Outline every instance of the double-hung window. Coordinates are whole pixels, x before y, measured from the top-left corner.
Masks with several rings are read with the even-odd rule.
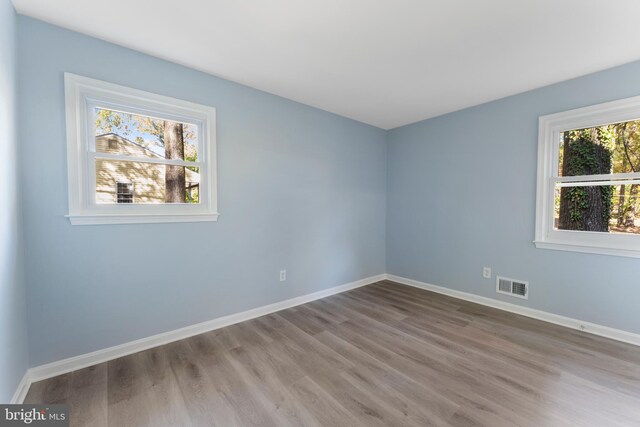
[[[69,220],[75,225],[168,222],[217,221],[216,176],[215,109],[210,107],[83,77],[65,73],[69,207]]]
[[[540,248],[564,250],[634,257],[640,257],[640,96],[540,117],[539,123],[538,171],[535,245]]]

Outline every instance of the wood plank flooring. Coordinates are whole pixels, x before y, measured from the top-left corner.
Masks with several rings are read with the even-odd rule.
[[[640,426],[640,348],[436,294],[385,281],[159,347],[33,384],[25,403],[70,403],[72,426],[409,426]]]

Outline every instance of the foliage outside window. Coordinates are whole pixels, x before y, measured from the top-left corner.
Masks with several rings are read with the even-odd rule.
[[[213,221],[217,220],[215,169],[215,141],[214,136],[215,112],[213,108],[73,75],[65,74],[67,110],[70,220],[74,224],[94,224],[160,222]]]
[[[623,100],[541,117],[540,126],[536,232],[536,246],[544,248],[640,257],[640,146],[640,97]]]

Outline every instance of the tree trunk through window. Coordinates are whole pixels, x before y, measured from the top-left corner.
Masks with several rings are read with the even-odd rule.
[[[166,188],[165,201],[168,203],[186,203],[186,190],[185,167],[181,166],[165,165],[165,182]],[[175,159],[184,160],[184,147],[183,124],[169,121],[164,121],[164,146],[166,159]]]
[[[594,186],[590,187],[561,187],[559,219],[558,229],[569,230],[596,231],[605,232],[609,231],[609,219],[611,211],[611,198],[612,186]],[[563,132],[563,153],[562,176],[572,176],[611,173],[612,158],[612,151],[602,144],[597,128]]]
[[[621,184],[620,188],[618,204],[618,212],[617,225],[619,226],[623,226],[625,221],[625,204],[626,190],[626,186]]]
[[[624,227],[632,227],[635,225],[636,213],[636,202],[638,191],[638,185],[634,183],[631,187],[629,194],[629,201],[628,206],[625,212]]]
[[[628,205],[624,206],[621,217],[619,217],[618,222],[626,227],[635,227],[636,207],[636,202],[638,190],[638,184],[633,184],[630,189],[628,199]],[[627,123],[615,125],[620,128],[619,133],[624,152],[623,165],[625,171],[629,167],[633,173],[638,172],[637,157],[636,158],[636,165],[632,160],[632,154],[633,150],[629,147],[630,142],[625,133],[627,127]]]

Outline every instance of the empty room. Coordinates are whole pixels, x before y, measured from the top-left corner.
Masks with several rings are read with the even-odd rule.
[[[197,426],[419,426],[640,427],[640,4],[635,0],[373,0],[180,0],[0,0],[0,239],[0,426],[182,427]]]

